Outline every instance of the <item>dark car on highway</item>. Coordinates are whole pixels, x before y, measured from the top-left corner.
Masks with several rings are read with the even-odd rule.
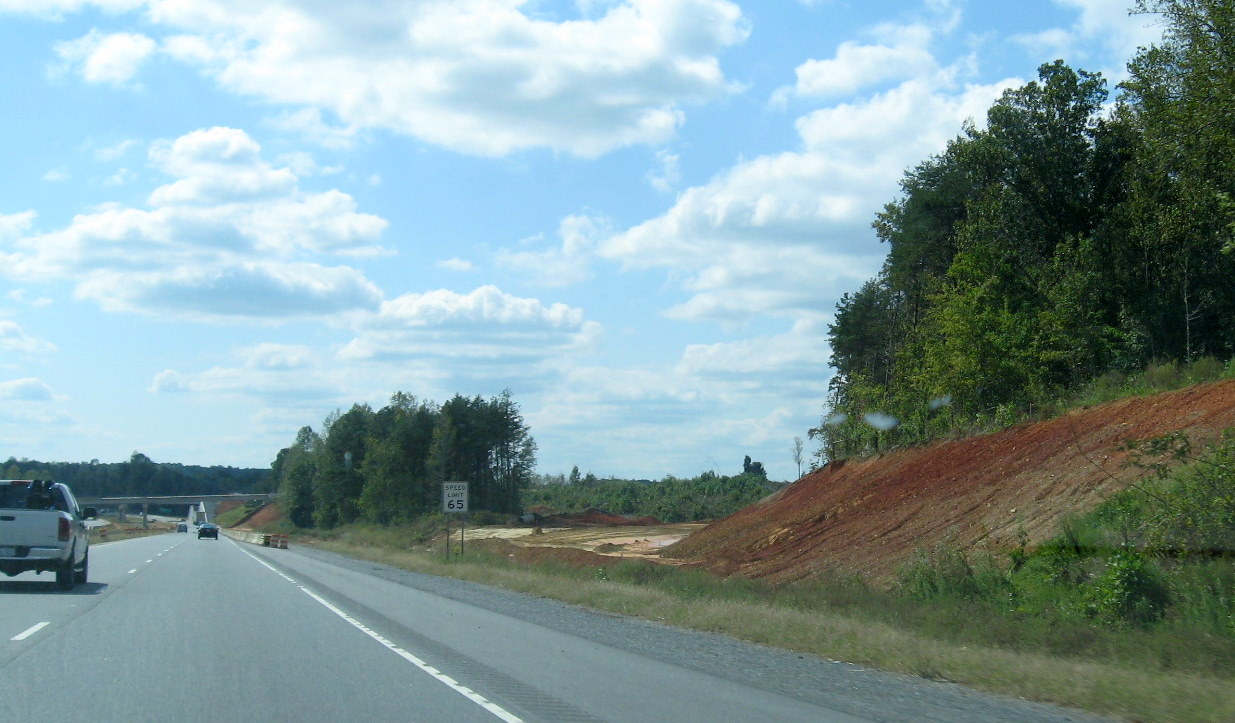
[[[203,523],[198,529],[198,538],[209,537],[213,538],[217,540],[219,533],[219,527],[212,523]]]

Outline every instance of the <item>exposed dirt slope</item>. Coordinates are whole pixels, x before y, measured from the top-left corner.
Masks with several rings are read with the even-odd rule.
[[[945,543],[964,549],[985,546],[1012,548],[1022,530],[1032,546],[1056,534],[1058,518],[1067,513],[1086,511],[1136,479],[1138,471],[1127,466],[1126,442],[1184,429],[1196,439],[1210,439],[1235,424],[1235,381],[1226,381],[1074,411],[1058,419],[1016,426],[996,433],[892,452],[875,458],[834,462],[766,499],[710,525],[663,551],[661,555],[698,563],[721,573],[785,580],[804,578],[826,568],[854,571],[876,580],[885,579],[915,550]]]
[[[270,503],[258,508],[254,513],[243,520],[233,527],[240,530],[256,530],[266,525],[278,522],[284,519],[284,514],[277,504]]]

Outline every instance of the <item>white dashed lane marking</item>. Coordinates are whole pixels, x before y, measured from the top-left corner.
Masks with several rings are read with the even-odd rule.
[[[49,622],[45,621],[46,622],[41,622],[33,626],[10,639],[13,641],[20,641],[28,638],[50,624]]]

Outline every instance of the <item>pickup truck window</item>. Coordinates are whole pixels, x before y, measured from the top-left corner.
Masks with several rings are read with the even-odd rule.
[[[54,487],[45,494],[30,494],[30,483],[16,483],[0,482],[0,509],[55,509],[66,512],[73,512],[61,488]]]
[[[29,484],[20,484],[0,483],[0,509],[27,509],[27,499],[29,488]]]

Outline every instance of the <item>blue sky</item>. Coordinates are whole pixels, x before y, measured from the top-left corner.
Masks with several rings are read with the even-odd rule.
[[[819,422],[830,374],[826,330],[838,298],[876,273],[885,252],[869,227],[875,213],[895,196],[903,171],[937,152],[1005,90],[1034,78],[1038,65],[1059,58],[1118,82],[1134,49],[1159,38],[1151,17],[1128,17],[1128,0],[846,2],[826,0],[363,0],[0,0],[0,280],[0,458],[121,461],[139,450],[157,461],[265,467],[299,430],[359,401],[381,408],[396,390],[433,400],[512,390],[539,445],[540,471],[655,478],[739,472],[744,454],[763,461],[773,479],[794,478],[793,438]]]

